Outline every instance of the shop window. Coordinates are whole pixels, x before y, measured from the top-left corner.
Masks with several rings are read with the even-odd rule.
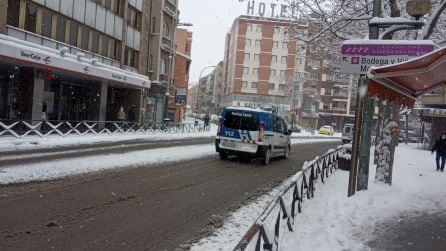
[[[19,26],[20,8],[20,1],[14,0],[10,0],[8,1],[7,18],[7,24],[12,26],[17,27]]]
[[[36,23],[37,17],[37,5],[33,4],[28,2],[29,3],[26,3],[25,23],[25,30],[35,33],[36,33],[36,27],[37,21]]]
[[[63,16],[58,16],[57,19],[56,36],[56,40],[63,42],[65,42],[65,35],[66,25],[67,19]]]
[[[47,37],[51,37],[52,23],[52,16],[53,16],[51,11],[44,9],[42,15],[41,31],[41,35]]]
[[[99,34],[96,30],[92,31],[92,46],[91,51],[94,53],[98,53],[99,49]]]
[[[78,23],[72,20],[70,22],[70,36],[69,41],[70,45],[75,46],[77,46],[78,30]]]

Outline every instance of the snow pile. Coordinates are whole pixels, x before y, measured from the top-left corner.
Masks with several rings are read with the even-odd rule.
[[[440,188],[445,186],[446,174],[435,171],[434,159],[429,152],[420,150],[411,145],[400,145],[396,150],[392,187],[382,183],[374,183],[375,167],[371,164],[368,190],[358,192],[351,198],[347,197],[348,180],[349,172],[339,170],[322,185],[318,181],[315,192],[315,198],[311,200],[305,200],[302,213],[297,216],[294,226],[294,232],[288,232],[285,223],[281,225],[279,242],[280,250],[365,250],[369,249],[366,243],[374,239],[373,233],[376,224],[391,220],[402,214],[409,215],[416,215],[420,212],[434,214],[446,211],[446,190]],[[236,212],[225,225],[215,236],[203,240],[192,250],[232,250],[236,245],[243,235],[233,236],[239,233],[241,229],[248,229],[253,222],[248,223],[244,218],[249,211],[250,218],[256,218],[263,210],[264,200],[274,198],[266,196],[251,205]],[[373,162],[373,155],[370,160]]]

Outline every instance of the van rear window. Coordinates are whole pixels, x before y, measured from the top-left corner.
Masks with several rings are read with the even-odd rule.
[[[229,111],[225,114],[224,123],[224,127],[232,129],[236,129],[252,131],[256,131],[258,128],[259,122],[259,118],[258,114],[241,111]]]

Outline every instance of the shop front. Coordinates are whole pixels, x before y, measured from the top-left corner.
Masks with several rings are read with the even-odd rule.
[[[0,34],[0,120],[28,120],[39,121],[43,120],[64,121],[116,121],[118,112],[121,107],[125,110],[126,120],[140,121],[143,104],[143,95],[150,86],[150,80],[145,76],[122,70],[118,68],[98,63],[93,59],[84,58],[81,54],[73,55],[66,53],[63,49],[57,50],[34,44],[6,36]]]

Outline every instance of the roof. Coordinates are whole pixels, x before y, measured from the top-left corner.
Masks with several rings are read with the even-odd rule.
[[[374,95],[388,100],[395,101],[401,104],[413,107],[416,99],[421,96],[446,84],[446,46],[430,53],[410,60],[402,63],[380,67],[371,68],[369,76],[371,80],[369,84],[368,91],[369,95]]]

